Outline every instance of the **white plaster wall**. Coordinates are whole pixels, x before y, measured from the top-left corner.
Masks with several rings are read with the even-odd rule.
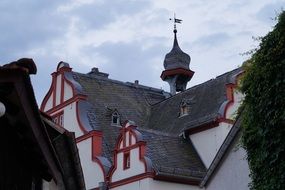
[[[244,149],[240,147],[235,147],[230,150],[230,154],[226,155],[225,159],[220,167],[214,175],[210,181],[206,188],[206,190],[227,190],[231,189],[238,190],[248,190],[248,184],[250,181],[249,174],[249,170],[248,163],[246,159],[246,153]]]
[[[57,84],[56,87],[56,105],[60,104],[60,100],[61,90],[61,75],[58,75],[56,79]]]
[[[244,95],[237,90],[235,88],[233,94],[234,102],[231,106],[230,105],[226,113],[226,118],[231,119],[235,119],[239,105],[240,105],[244,97]]]
[[[52,92],[48,100],[47,101],[47,102],[44,108],[44,111],[46,111],[50,110],[53,106],[53,93],[55,92]]]
[[[162,181],[155,180],[151,179],[149,179],[149,190],[204,190],[198,186],[189,185],[185,184],[173,183]]]
[[[207,168],[209,167],[216,154],[223,142],[228,133],[232,126],[233,125],[221,122],[219,126],[191,135],[190,134],[190,138],[194,146],[197,151],[203,162]]]
[[[130,151],[130,168],[129,168],[125,170],[123,168],[123,157],[124,153],[122,152],[118,153],[117,156],[117,167],[112,176],[112,182],[114,182],[120,180],[137,175],[145,172],[145,168],[144,164],[139,158],[139,147],[138,147],[136,148],[135,148]]]
[[[67,82],[64,82],[64,101],[65,101],[73,97],[73,93],[72,88]]]
[[[102,170],[100,166],[97,162],[92,161],[92,150],[91,152],[92,144],[92,138],[89,138],[85,140],[78,143],[77,142],[77,147],[78,147],[81,164],[83,172],[86,188],[87,189],[95,188],[99,186],[99,182],[103,182],[104,180],[104,175]]]
[[[198,187],[198,186],[187,185],[185,184],[173,183],[162,181],[154,180],[151,178],[147,178],[140,180],[132,183],[117,187],[111,189],[114,190],[203,190],[203,189]]]
[[[110,189],[113,190],[150,190],[149,185],[149,178],[144,179],[140,180],[130,183],[120,186],[113,188]],[[157,189],[153,189],[151,190],[155,190]]]
[[[64,111],[64,128],[71,132],[75,132],[75,136],[76,138],[82,135],[83,135],[83,133],[80,128],[77,120],[76,113],[76,102],[74,102],[61,109],[51,115],[53,115],[59,112]]]

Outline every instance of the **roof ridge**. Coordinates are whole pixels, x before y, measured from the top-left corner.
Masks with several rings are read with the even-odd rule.
[[[96,76],[82,73],[74,71],[72,71],[72,73],[80,75],[84,77],[90,78],[93,79],[98,79],[106,81],[111,82],[125,86],[127,86],[139,89],[148,90],[153,92],[158,93],[162,95],[165,93],[169,93],[167,92],[162,89],[157,88],[144,85],[139,84],[135,84],[131,82],[125,82],[117,80],[104,77],[100,76]],[[135,86],[136,85],[138,86]]]

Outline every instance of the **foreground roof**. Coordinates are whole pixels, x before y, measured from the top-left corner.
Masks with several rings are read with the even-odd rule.
[[[2,176],[5,176],[4,184],[1,184],[3,188],[8,189],[14,188],[25,189],[31,189],[32,181],[45,179],[47,181],[54,180],[59,189],[85,189],[83,175],[76,146],[74,133],[69,132],[55,125],[48,116],[39,112],[29,74],[36,74],[36,65],[32,59],[24,58],[0,67],[0,100],[6,108],[5,114],[0,119],[0,125],[2,128],[2,135],[1,139],[5,141],[2,145],[6,148],[1,153],[5,167],[1,169]]]

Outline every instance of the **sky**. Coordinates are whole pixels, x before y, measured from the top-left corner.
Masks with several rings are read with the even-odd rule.
[[[163,70],[163,62],[165,54],[171,50],[173,42],[173,23],[169,20],[176,12],[176,17],[183,20],[181,24],[177,24],[179,47],[191,57],[190,69],[196,72],[188,84],[188,88],[206,81],[240,66],[249,56],[243,54],[258,47],[259,42],[256,38],[266,35],[276,23],[275,18],[278,12],[285,8],[285,0],[152,0],[12,0],[0,0],[0,66],[24,57],[32,58],[35,62],[38,70],[37,75],[31,77],[37,101],[39,105],[50,87],[51,81],[51,73],[55,71],[58,63],[62,61],[68,62],[75,72],[88,73],[93,67],[97,67],[102,72],[109,73],[109,78],[127,82],[138,80],[141,84],[170,91],[168,84],[160,79],[160,75]]]

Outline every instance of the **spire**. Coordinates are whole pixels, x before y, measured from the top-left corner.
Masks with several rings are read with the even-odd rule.
[[[189,67],[191,59],[189,55],[183,52],[179,46],[177,38],[177,32],[176,23],[181,23],[182,21],[181,19],[177,19],[174,13],[174,18],[169,20],[173,20],[174,24],[174,29],[173,31],[174,35],[174,39],[173,46],[170,52],[166,54],[164,61],[164,66],[165,70],[162,72],[161,76],[162,80],[166,81],[169,83],[170,87],[170,91],[173,96],[176,92],[183,91],[186,89],[187,83],[192,77],[194,73],[194,72],[189,69]]]
[[[172,19],[174,23],[174,27],[173,31],[174,35],[174,40],[172,50],[167,54],[166,54],[164,62],[164,67],[165,69],[169,69],[180,68],[189,69],[189,66],[191,59],[189,55],[183,52],[179,46],[177,38],[177,30],[176,23],[181,23],[182,21],[181,19],[177,19],[174,13],[174,19],[170,18],[171,21]]]

